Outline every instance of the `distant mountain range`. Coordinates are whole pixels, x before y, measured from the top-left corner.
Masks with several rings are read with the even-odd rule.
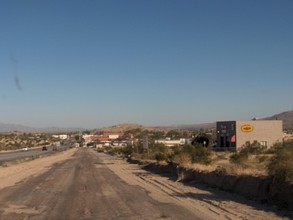
[[[35,128],[27,126],[16,124],[10,124],[0,123],[0,133],[13,132],[11,131],[28,132],[49,132],[56,133],[63,132],[67,132],[82,131],[87,129],[81,128],[67,128],[53,127]]]
[[[264,120],[282,120],[283,122],[283,126],[284,130],[293,130],[293,110],[289,111],[288,111],[274,115],[273,116],[264,118]]]
[[[34,128],[22,125],[14,124],[8,124],[0,123],[0,133],[11,132],[11,131],[30,132],[53,132],[57,133],[62,132],[66,132],[83,131],[87,129],[81,128],[66,128],[52,127],[38,128]],[[293,130],[293,110],[289,111],[288,111],[277,114],[274,115],[269,117],[263,118],[260,120],[283,120],[283,126],[284,130]],[[182,125],[170,126],[164,128],[168,129],[176,128],[183,129],[212,129],[216,127],[216,123],[212,123],[194,124],[186,125]],[[125,125],[118,125],[110,127],[109,130],[128,130],[131,128],[141,128],[145,127],[141,125],[136,125],[128,124],[127,126]],[[158,129],[163,128],[163,127],[154,127],[154,129]]]
[[[212,129],[216,128],[216,122],[212,122],[214,123],[207,123],[197,124],[193,124],[177,125],[173,127],[175,127],[181,129],[193,129],[197,130],[202,129]]]
[[[288,111],[277,114],[274,115],[269,117],[261,118],[258,120],[282,120],[283,122],[283,129],[286,130],[293,130],[293,109],[292,111]],[[179,125],[178,128],[185,129],[212,129],[216,127],[216,122],[214,123],[197,124],[187,125]]]
[[[24,131],[35,132],[38,130],[27,126],[26,126],[14,124],[8,124],[0,123],[0,131],[1,133],[5,132],[16,131]]]

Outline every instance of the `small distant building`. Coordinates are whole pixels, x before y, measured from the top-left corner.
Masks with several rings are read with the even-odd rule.
[[[269,148],[273,146],[276,142],[282,142],[283,136],[283,122],[280,120],[252,120],[248,121],[225,121],[217,122],[216,129],[217,127],[217,141],[216,148],[222,150],[238,150],[242,147],[248,142],[252,143],[255,141],[259,142],[263,146]]]
[[[115,140],[119,138],[120,137],[119,134],[109,134],[108,137],[110,140]]]
[[[53,135],[54,138],[58,138],[63,140],[68,139],[68,135],[66,134],[62,134],[58,135]]]
[[[123,132],[112,134],[113,133],[104,132],[97,135],[84,135],[83,138],[84,138],[86,143],[95,142],[96,142],[96,147],[102,147],[100,146],[111,147],[121,147],[126,146],[131,142],[132,144],[132,140],[127,139],[124,134]]]
[[[155,140],[155,143],[160,143],[165,145],[166,146],[170,147],[178,145],[183,145],[188,143],[188,139],[182,138],[181,138],[178,140],[172,140],[169,138],[165,138],[167,139],[159,140]]]
[[[93,135],[90,135],[86,134],[81,137],[85,140],[85,144],[86,143],[92,142],[92,139]]]

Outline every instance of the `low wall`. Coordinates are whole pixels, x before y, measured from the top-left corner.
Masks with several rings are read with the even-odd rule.
[[[293,210],[293,185],[288,183],[274,183],[270,177],[241,176],[229,175],[219,171],[207,172],[196,170],[187,169],[183,167],[180,167],[175,164],[170,163],[165,165],[154,163],[149,163],[144,166],[146,170],[170,177],[174,179],[178,179],[183,182],[194,182],[202,184],[222,190],[238,194],[250,199],[258,200],[264,203],[269,203],[274,204],[286,209]],[[132,163],[143,164],[143,162],[136,160],[128,159],[128,162]]]

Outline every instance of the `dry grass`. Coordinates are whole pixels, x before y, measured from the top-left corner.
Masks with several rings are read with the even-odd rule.
[[[229,152],[212,152],[211,157],[211,163],[206,165],[201,163],[192,163],[192,159],[189,153],[182,153],[175,155],[172,161],[177,164],[190,169],[199,170],[205,172],[211,172],[215,171],[222,172],[229,175],[243,175],[260,176],[264,176],[268,175],[267,167],[271,160],[274,154],[267,154],[249,155],[247,160],[240,164],[231,163],[230,158],[233,153]],[[141,154],[139,159],[146,159]]]
[[[207,165],[195,163],[193,164],[189,164],[188,168],[189,168],[193,169],[207,172],[211,172],[215,170],[216,170],[217,166],[216,168],[216,165],[212,164]]]
[[[173,158],[174,163],[180,164],[182,166],[186,167],[190,166],[192,160],[190,155],[186,153],[181,153],[179,154],[174,156],[174,160]]]
[[[260,176],[264,176],[268,175],[267,170],[266,168],[268,163],[270,162],[272,155],[253,155],[249,156],[248,160],[244,163],[240,165],[238,164],[234,164],[230,162],[230,156],[233,154],[229,152],[216,152],[218,153],[213,153],[212,157],[212,161],[211,164],[207,165],[195,163],[193,164],[190,163],[186,164],[187,169],[188,168],[205,171],[206,172],[211,172],[216,170],[230,175],[245,175]]]

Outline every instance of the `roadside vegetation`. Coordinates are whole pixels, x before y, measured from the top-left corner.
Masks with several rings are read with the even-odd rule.
[[[139,160],[150,161],[155,161],[158,163],[172,163],[184,167],[192,169],[197,169],[209,172],[215,171],[216,172],[234,175],[242,175],[265,176],[270,175],[273,179],[273,181],[284,182],[289,182],[293,183],[293,142],[286,142],[278,144],[269,149],[267,149],[257,142],[251,143],[246,143],[239,152],[216,152],[210,147],[206,147],[202,144],[190,144],[180,145],[172,147],[168,147],[163,144],[154,142],[152,138],[149,141],[148,149],[144,149],[142,141],[138,141],[135,145],[119,148],[107,147],[106,151],[112,154],[120,155],[123,157],[131,157]],[[150,134],[148,132],[137,129],[138,130],[132,131],[134,136],[141,140],[143,136],[147,135],[150,137],[161,138],[166,136],[166,133],[159,132]],[[181,135],[173,131],[168,133],[172,137],[178,137]]]
[[[267,149],[262,146],[257,142],[252,143],[248,143],[243,147],[241,151],[233,153],[230,157],[230,162],[236,166],[244,170],[246,169],[255,170],[254,174],[255,173],[260,173],[272,176],[273,180],[276,182],[289,182],[293,185],[293,142],[291,141],[275,144],[271,149]]]
[[[215,151],[213,147],[216,136],[215,130],[202,129],[200,130],[149,130],[140,127],[126,130],[125,135],[134,142],[124,147],[109,146],[96,149],[101,152],[107,152],[113,155],[118,155],[124,158],[126,157],[147,162],[153,162],[165,164],[171,163],[186,168],[199,170],[205,172],[216,172],[220,174],[235,175],[258,176],[271,176],[273,181],[284,182],[289,182],[293,183],[293,141],[287,141],[275,145],[269,149],[257,142],[247,143],[238,152],[228,151]],[[166,146],[161,142],[155,140],[177,140],[181,138],[191,139],[188,144],[172,146]],[[148,136],[148,148],[144,149],[143,139]],[[206,140],[207,137],[210,143]]]
[[[284,143],[279,145],[273,150],[275,150],[274,155],[268,167],[270,176],[273,176],[274,181],[279,182],[289,182],[293,185],[293,142],[286,142]]]
[[[12,132],[10,133],[0,134],[0,151],[15,150],[20,149],[24,147],[32,147],[48,145],[60,140],[60,139],[52,137],[52,134],[40,133],[30,133],[16,132]]]

